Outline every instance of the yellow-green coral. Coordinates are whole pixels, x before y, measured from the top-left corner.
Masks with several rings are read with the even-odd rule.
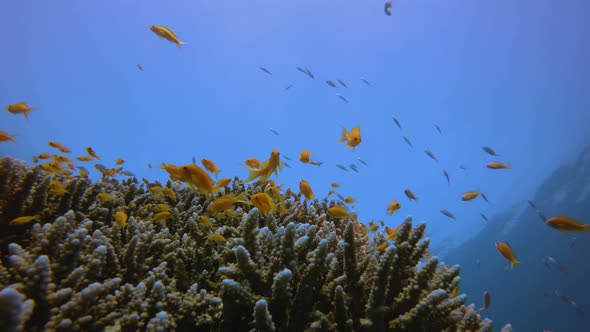
[[[440,264],[436,257],[422,260],[430,242],[424,238],[425,225],[412,226],[412,220],[406,220],[389,249],[383,253],[375,249],[385,237],[381,233],[370,239],[355,220],[341,220],[330,218],[327,213],[330,202],[316,200],[306,207],[288,193],[284,197],[285,214],[271,213],[265,218],[251,205],[237,204],[231,212],[212,216],[213,228],[199,222],[211,199],[170,182],[166,184],[176,192],[176,201],[152,193],[134,180],[90,183],[80,179],[68,180],[66,186],[73,194],[55,201],[44,197],[41,204],[28,204],[32,196],[42,196],[49,178],[11,159],[3,158],[0,163],[11,166],[0,172],[0,184],[18,183],[22,186],[2,195],[0,221],[4,238],[0,268],[0,304],[0,317],[8,317],[11,330],[99,331],[148,330],[281,331],[323,330],[335,331],[492,331],[491,321],[481,318],[472,306],[465,306],[465,295],[453,297],[451,293],[459,284],[459,268]],[[14,233],[4,220],[25,213],[42,215],[41,222],[21,226]],[[169,204],[172,215],[163,222],[150,222],[155,204]],[[123,228],[113,222],[113,214],[122,208],[129,214],[127,226]],[[252,185],[244,189],[235,178],[232,191],[237,194],[245,190],[250,195],[265,189]],[[209,240],[211,231],[229,240],[224,244]],[[105,203],[96,198],[103,191],[116,198]]]

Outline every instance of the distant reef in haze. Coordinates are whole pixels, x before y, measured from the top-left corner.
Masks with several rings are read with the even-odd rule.
[[[541,217],[527,201],[529,200],[548,218],[559,215],[566,215],[585,223],[590,223],[590,145],[571,162],[558,168],[540,184],[534,196],[525,198],[510,208],[491,217],[489,223],[477,234],[445,255],[445,262],[462,265],[461,291],[471,295],[482,294],[485,289],[492,294],[492,304],[487,314],[499,325],[506,321],[510,321],[515,330],[530,331],[554,330],[569,331],[585,331],[590,321],[590,285],[587,280],[590,275],[590,263],[587,256],[590,251],[590,233],[562,233],[545,225]],[[510,244],[521,264],[510,270],[507,263],[496,250],[494,242],[506,242]],[[562,272],[543,263],[549,257],[556,259],[567,268]],[[563,294],[576,303],[569,303],[563,298],[558,298],[557,293]],[[473,298],[476,303],[484,298]]]

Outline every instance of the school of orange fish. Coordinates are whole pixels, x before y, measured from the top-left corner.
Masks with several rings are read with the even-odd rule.
[[[232,182],[230,178],[223,178],[214,182],[209,173],[217,177],[220,171],[213,161],[206,159],[201,160],[204,169],[197,165],[194,159],[192,164],[176,165],[162,163],[160,167],[166,171],[172,180],[183,182],[189,187],[212,199],[206,210],[209,215],[222,212],[228,213],[234,204],[240,203],[251,204],[258,208],[263,215],[276,211],[281,214],[287,212],[281,210],[280,197],[282,188],[269,179],[273,173],[278,178],[278,172],[285,166],[290,167],[286,162],[282,161],[280,153],[276,149],[271,152],[268,160],[260,161],[254,158],[246,159],[243,166],[249,171],[249,175],[242,183],[256,180],[271,184],[266,191],[252,195],[248,202],[245,191],[238,195],[229,193],[213,200],[213,195]],[[63,154],[40,153],[32,158],[39,168],[47,173],[69,178],[75,176],[88,178],[88,170],[82,166],[74,167],[74,161],[65,155],[71,153],[70,149],[55,141],[51,141],[47,144]],[[562,232],[590,232],[590,224],[586,224],[564,215],[547,218],[543,215],[539,214],[546,225]],[[356,214],[349,211],[345,204],[353,204],[356,200],[349,196],[345,198],[339,195],[340,200],[328,210],[330,216],[336,218],[356,218]],[[360,125],[348,130],[343,126],[339,143],[346,143],[344,148],[357,148],[362,142]],[[93,166],[101,173],[103,178],[113,178],[117,176],[135,176],[131,172],[123,170],[124,159],[119,158],[115,161],[116,167],[108,168],[98,163]],[[495,245],[500,255],[506,259],[512,268],[520,262],[509,244],[496,241]],[[151,31],[179,47],[183,45],[174,32],[166,26],[150,26]],[[22,101],[7,106],[6,110],[15,115],[22,114],[28,121],[30,113],[36,110]],[[152,193],[175,199],[175,192],[169,188],[164,188],[157,180],[155,186],[143,177],[143,181]],[[171,216],[170,207],[165,204],[160,204],[154,208],[155,213],[151,222],[164,220]],[[395,230],[385,226],[386,240],[376,248],[384,252],[399,231],[399,225]],[[306,200],[314,200],[313,189],[305,179],[299,183],[300,192]],[[74,158],[80,162],[102,160],[91,147],[86,147],[87,154]],[[50,194],[61,196],[67,193],[57,178],[50,182]],[[305,149],[299,155],[299,162],[320,166],[323,162],[310,159],[312,153]],[[36,220],[39,216],[22,216],[10,221],[10,225],[17,226],[26,224]],[[480,196],[487,201],[485,194],[480,191],[467,191],[462,196],[462,201],[472,201]],[[510,165],[493,160],[485,166],[491,170],[510,169]],[[395,199],[385,207],[388,216],[401,209],[401,204]],[[117,211],[113,221],[124,227],[128,218],[124,211]],[[0,130],[0,142],[16,143],[15,136]],[[316,78],[308,68],[297,67],[295,68],[311,78]],[[408,188],[403,193],[411,200],[417,201],[418,197]],[[370,220],[367,231],[375,232],[379,229],[379,225]],[[104,201],[113,200],[112,195],[102,192],[97,198]],[[490,293],[484,292],[484,311],[490,304]],[[491,156],[499,156],[491,147],[485,146],[481,148]],[[217,234],[211,234],[211,240],[222,243],[227,241]],[[452,213],[445,209],[439,211],[450,219],[457,219]],[[391,1],[387,1],[384,6],[386,15],[390,16]],[[340,187],[339,183],[332,183],[328,196],[336,193],[333,189]],[[438,161],[434,153],[429,150],[423,150],[431,159]],[[204,224],[211,224],[207,216],[202,216],[199,221]],[[337,92],[336,96],[344,102],[348,103],[347,98]],[[326,84],[337,88],[336,82],[327,79]],[[396,117],[392,117],[394,123],[401,129],[401,123]],[[271,71],[264,67],[259,67],[265,74],[272,75]],[[443,169],[443,175],[450,184],[450,179],[447,171]],[[411,140],[405,136],[401,136],[408,145],[412,146]],[[337,80],[340,85],[346,88],[346,82]],[[341,169],[348,171],[344,165],[335,164]],[[368,86],[372,85],[366,79],[360,78]],[[276,129],[270,128],[275,135],[280,135]],[[137,64],[139,70],[144,71],[143,65]],[[435,124],[437,131],[442,134],[440,127]],[[351,165],[351,169],[358,172],[355,165]],[[529,202],[533,208],[540,212],[533,203]],[[72,173],[75,169],[79,170],[76,176]],[[481,213],[482,218],[488,221],[487,217]],[[546,264],[557,264],[548,260]],[[367,165],[360,157],[359,162]],[[463,165],[459,165],[463,169],[468,169]],[[292,88],[292,83],[285,90]]]

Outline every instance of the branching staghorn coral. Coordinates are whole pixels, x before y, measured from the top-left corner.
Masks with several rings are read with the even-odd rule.
[[[156,194],[133,180],[90,183],[80,179],[66,180],[72,190],[71,198],[62,198],[53,208],[48,200],[29,211],[21,209],[35,192],[40,192],[49,177],[27,168],[21,163],[4,158],[0,162],[11,166],[0,173],[0,184],[21,183],[29,188],[2,194],[1,211],[11,211],[7,206],[20,206],[9,215],[0,214],[0,222],[24,212],[41,215],[39,221],[19,226],[4,225],[10,231],[13,226],[23,230],[5,241],[1,254],[0,272],[0,317],[11,331],[164,331],[168,330],[249,331],[492,331],[491,321],[481,318],[473,306],[465,306],[465,295],[451,296],[459,284],[459,268],[441,264],[436,257],[423,259],[429,243],[424,237],[425,225],[412,226],[411,219],[406,220],[388,250],[381,252],[375,248],[385,239],[381,232],[370,238],[357,220],[330,218],[326,212],[331,203],[326,200],[300,203],[300,196],[287,191],[280,202],[286,210],[264,216],[250,204],[238,203],[229,211],[210,215],[211,225],[204,224],[202,218],[212,199],[170,181],[165,185],[176,193],[176,200]],[[225,193],[246,191],[251,195],[264,190],[264,183],[243,188],[235,178],[231,190],[225,187]],[[157,204],[169,204],[171,215],[163,221],[151,222]],[[126,211],[129,217],[124,226],[112,221],[115,211]],[[98,193],[108,192],[114,199],[105,202],[97,199]],[[223,236],[228,242],[211,240],[211,233]],[[30,171],[32,180],[23,180]]]

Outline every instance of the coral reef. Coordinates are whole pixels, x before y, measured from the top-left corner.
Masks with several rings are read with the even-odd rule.
[[[119,182],[115,180],[92,183],[83,179],[62,179],[69,194],[57,198],[48,194],[48,182],[54,178],[12,159],[0,159],[0,239],[2,243],[0,267],[0,316],[6,331],[164,331],[168,330],[231,331],[492,331],[492,322],[479,316],[473,305],[465,306],[466,295],[455,295],[460,282],[459,267],[442,264],[436,257],[424,258],[429,242],[424,236],[425,224],[413,225],[410,217],[406,220],[388,250],[381,252],[375,248],[387,239],[380,231],[372,237],[356,219],[338,219],[328,216],[327,209],[335,203],[326,200],[301,203],[300,197],[287,190],[280,198],[281,210],[264,216],[250,204],[238,203],[229,211],[211,215],[210,224],[203,222],[206,209],[213,199],[169,181],[165,186],[175,192],[175,199],[155,193],[154,185],[138,185],[135,179]],[[248,191],[249,196],[262,191],[271,184],[259,183],[245,188],[236,178],[224,193]],[[161,221],[152,221],[157,204],[170,205],[170,217]],[[12,218],[25,215],[39,215],[38,221],[16,226],[7,225]],[[130,216],[124,225],[113,222],[116,211],[124,211]],[[114,199],[107,201],[98,199],[98,193],[109,193]]]

